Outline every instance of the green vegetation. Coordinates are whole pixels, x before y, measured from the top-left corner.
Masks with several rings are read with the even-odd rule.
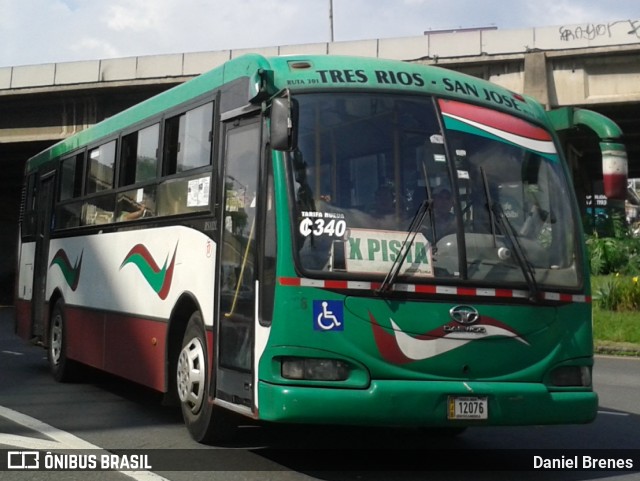
[[[627,229],[621,228],[619,218],[612,221],[617,225],[614,237],[600,237],[593,235],[587,239],[592,276],[594,335],[597,352],[621,354],[640,355],[640,238],[632,237]]]
[[[640,238],[631,236],[631,230],[624,224],[624,220],[618,215],[613,215],[612,226],[610,231],[615,234],[610,237],[602,237],[595,233],[587,238],[586,242],[590,257],[590,265],[592,275],[622,274],[636,276],[640,273]]]
[[[640,282],[638,276],[623,276],[614,274],[605,276],[596,276],[592,277],[594,334],[596,349],[599,353],[623,354],[640,356]]]
[[[592,277],[592,281],[594,306],[603,311],[610,311],[618,313],[628,313],[632,315],[636,315],[640,320],[640,287],[639,276],[627,276],[616,274],[615,275]]]

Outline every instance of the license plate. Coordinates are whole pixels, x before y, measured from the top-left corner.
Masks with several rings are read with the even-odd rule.
[[[488,419],[488,397],[466,397],[450,396],[448,399],[448,419],[453,420],[483,420]]]

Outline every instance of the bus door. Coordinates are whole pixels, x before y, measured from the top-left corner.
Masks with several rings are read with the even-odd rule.
[[[229,121],[224,126],[225,139],[221,178],[222,202],[218,212],[220,237],[219,242],[220,249],[217,287],[219,294],[219,308],[217,312],[216,398],[252,408],[254,375],[253,359],[258,278],[256,241],[258,235],[257,213],[258,209],[257,192],[260,158],[260,123],[258,118]]]
[[[44,319],[46,296],[46,284],[48,267],[49,245],[55,189],[55,172],[49,172],[40,177],[37,187],[35,213],[36,211],[36,244],[35,249],[32,306],[32,337],[44,338]]]

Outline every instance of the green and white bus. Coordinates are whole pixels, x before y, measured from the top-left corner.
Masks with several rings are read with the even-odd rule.
[[[77,133],[27,161],[21,224],[16,306],[18,335],[46,346],[52,375],[59,381],[69,380],[83,364],[141,383],[179,401],[188,431],[199,442],[225,435],[230,412],[269,422],[435,427],[454,431],[473,426],[585,423],[595,418],[598,402],[591,383],[593,360],[590,283],[578,207],[556,130],[585,124],[601,134],[611,196],[624,178],[625,160],[616,125],[587,111],[565,111],[551,115],[535,101],[479,79],[435,67],[376,59],[325,56],[265,57],[248,54]]]

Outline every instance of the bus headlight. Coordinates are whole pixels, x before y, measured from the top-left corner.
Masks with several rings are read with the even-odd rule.
[[[300,358],[291,357],[282,359],[281,370],[281,376],[287,379],[300,380],[340,381],[346,380],[349,376],[350,368],[346,363],[340,360],[334,359]]]
[[[590,368],[587,366],[562,366],[555,369],[551,372],[551,381],[554,386],[560,386],[564,387],[573,386],[581,386],[586,387],[591,386],[592,381]]]

